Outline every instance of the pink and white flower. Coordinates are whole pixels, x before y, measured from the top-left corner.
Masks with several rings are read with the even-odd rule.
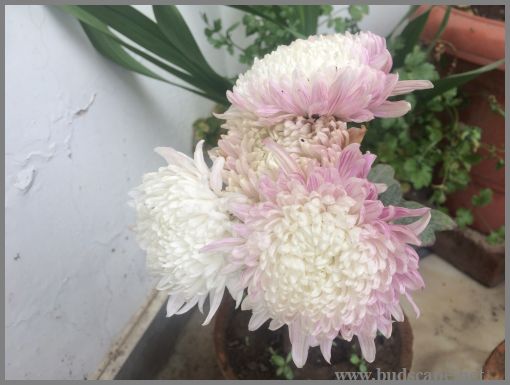
[[[272,152],[281,171],[276,177],[268,176],[261,179],[259,186],[262,201],[250,204],[233,204],[231,208],[241,222],[233,226],[233,236],[210,244],[203,249],[210,251],[226,251],[230,253],[228,270],[242,269],[242,284],[247,287],[247,295],[241,305],[243,310],[253,310],[248,329],[255,330],[271,318],[269,328],[273,331],[287,323],[292,346],[293,361],[301,368],[306,362],[309,347],[319,345],[326,360],[330,360],[332,341],[339,335],[348,341],[357,336],[365,359],[371,363],[375,357],[374,339],[378,329],[386,338],[392,334],[392,318],[403,322],[403,313],[399,303],[401,295],[407,297],[419,313],[409,293],[423,287],[424,283],[418,271],[418,257],[411,245],[420,245],[418,236],[427,226],[430,216],[429,208],[412,209],[390,206],[386,207],[377,198],[386,186],[370,182],[367,177],[376,156],[361,153],[357,143],[348,145],[333,158],[329,157],[320,164],[301,165],[281,146],[266,138],[265,143]],[[397,224],[393,221],[403,217],[420,217],[417,221],[407,225]]]
[[[197,144],[193,159],[171,148],[157,148],[156,152],[165,158],[168,164],[157,171],[145,174],[143,178],[143,183],[131,193],[133,199],[131,203],[137,211],[137,221],[135,230],[139,244],[147,252],[147,267],[161,278],[156,289],[168,292],[167,316],[184,313],[198,304],[200,311],[209,295],[210,310],[204,324],[209,322],[220,304],[226,287],[234,298],[241,299],[243,288],[238,285],[239,279],[234,272],[227,274],[221,272],[227,262],[223,253],[215,252],[206,253],[199,250],[209,243],[231,235],[232,222],[228,207],[231,201],[244,201],[241,196],[223,191],[221,173],[224,162],[223,158],[216,159],[210,171],[203,158],[203,140]]]
[[[227,134],[222,136],[218,143],[218,147],[212,150],[210,155],[215,159],[220,156],[225,158],[223,177],[226,182],[228,191],[240,192],[255,202],[259,199],[258,183],[260,175],[273,173],[279,170],[279,166],[273,154],[263,143],[265,139],[269,138],[285,148],[288,154],[303,166],[311,162],[317,164],[329,154],[337,153],[350,143],[360,142],[365,129],[354,127],[347,129],[347,124],[332,117],[321,117],[316,119],[300,117],[289,119],[271,126],[263,126],[245,114],[241,114],[234,118],[230,117],[222,127],[227,130]]]
[[[236,115],[240,111],[248,112],[265,123],[272,124],[297,116],[311,117],[318,116],[333,116],[346,122],[365,122],[377,117],[399,117],[408,112],[412,106],[406,101],[388,101],[389,97],[408,93],[414,90],[431,88],[432,84],[425,80],[414,80],[398,81],[398,75],[390,73],[392,60],[384,38],[369,32],[361,32],[355,35],[348,33],[342,34],[312,36],[305,40],[299,39],[286,46],[281,46],[260,60],[256,60],[252,67],[244,74],[240,75],[232,91],[227,91],[227,96],[233,107],[226,113]]]

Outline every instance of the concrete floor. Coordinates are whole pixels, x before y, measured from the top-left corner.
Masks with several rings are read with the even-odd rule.
[[[448,379],[460,379],[467,375],[472,379],[477,378],[488,355],[504,338],[505,328],[505,296],[503,283],[494,288],[485,288],[435,255],[429,255],[421,261],[421,270],[426,286],[424,290],[412,295],[421,311],[421,316],[416,319],[409,305],[404,302],[404,308],[410,320],[414,336],[414,352],[412,372],[423,372],[444,373]],[[167,365],[159,374],[157,379],[222,379],[221,375],[217,366],[212,337],[213,325],[201,326],[205,316],[196,311],[176,342],[175,352],[170,358]]]

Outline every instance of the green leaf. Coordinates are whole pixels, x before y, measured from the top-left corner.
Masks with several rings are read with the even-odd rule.
[[[172,44],[170,44],[155,22],[131,6],[105,6],[88,5],[80,7],[106,24],[139,45],[174,64],[179,67],[187,71],[193,70],[193,64],[188,61]]]
[[[460,208],[456,210],[456,215],[455,219],[457,224],[460,228],[463,228],[472,224],[474,219],[472,213],[469,209],[465,208]]]
[[[289,352],[286,358],[285,362],[288,363],[290,362],[292,358],[292,354]]]
[[[212,92],[220,96],[224,95],[227,90],[232,87],[230,81],[207,69],[195,61],[188,59],[176,46],[171,43],[161,31],[155,22],[131,6],[81,6],[81,8],[88,11],[109,26],[141,46],[188,72],[202,84],[201,87],[208,93]]]
[[[130,70],[149,76],[154,77],[150,70],[141,68],[141,64],[136,64],[136,60],[128,58],[123,50],[117,45],[121,45],[196,88],[194,89],[166,80],[167,83],[177,86],[224,105],[229,105],[224,93],[230,88],[231,82],[216,74],[206,74],[194,64],[190,65],[185,63],[187,59],[182,56],[175,47],[168,42],[155,23],[133,8],[128,6],[65,6],[61,8],[80,20],[82,25],[86,25],[107,36],[101,37],[90,29],[86,30],[87,35],[95,47],[104,56]],[[177,67],[172,67],[159,59],[135,47],[111,32],[109,26],[113,28],[147,50],[167,60]]]
[[[285,368],[281,367],[278,367],[276,371],[276,375],[279,376],[281,376],[283,373],[283,369]]]
[[[210,71],[213,71],[200,50],[187,24],[179,11],[175,5],[153,5],[154,14],[159,28],[166,37],[180,52],[191,60],[200,62],[202,65]]]
[[[294,377],[292,370],[289,366],[285,366],[283,372],[284,375],[287,380],[292,380]]]
[[[505,226],[503,225],[498,229],[493,231],[486,237],[486,241],[490,244],[495,245],[499,244],[504,243],[505,239]]]
[[[360,363],[360,359],[357,355],[353,353],[352,355],[351,353],[350,362],[354,365],[358,365]]]
[[[264,12],[263,13],[264,6],[260,7],[248,5],[228,5],[228,6],[242,11],[248,13],[258,16],[271,22],[279,26],[284,29],[290,33],[296,38],[305,38],[306,36],[299,32],[291,28],[283,22],[269,16]]]
[[[448,23],[451,11],[452,6],[446,6],[446,11],[440,24],[431,42],[429,43],[427,51],[427,55],[431,55],[430,54],[434,48],[437,42],[443,33]]]
[[[414,188],[419,189],[427,186],[431,183],[432,179],[432,168],[427,164],[419,161],[415,158],[409,158],[404,162],[403,167],[407,174],[408,179],[412,182]]]
[[[476,69],[462,73],[448,76],[434,82],[434,88],[432,89],[421,91],[418,95],[421,100],[429,100],[439,95],[440,95],[453,88],[458,87],[474,79],[484,73],[497,69],[500,65],[504,63],[504,59],[502,59],[497,61]]]
[[[320,15],[321,9],[319,5],[297,5],[294,7],[298,7],[298,11],[300,19],[300,23],[299,24],[300,28],[299,32],[306,36],[315,35],[317,32],[318,23],[318,19]]]
[[[385,164],[378,164],[372,168],[368,175],[369,180],[374,183],[382,183],[386,185],[387,189],[383,193],[379,194],[379,199],[385,206],[398,204],[402,198],[402,194],[400,184],[394,177],[395,173],[394,169],[390,166]]]
[[[95,48],[104,56],[125,68],[134,72],[163,81],[167,81],[166,80],[150,70],[137,61],[127,53],[117,41],[104,33],[99,32],[98,30],[87,25],[87,24],[80,21],[83,28],[89,39]]]
[[[271,358],[272,363],[276,366],[283,366],[285,365],[285,361],[283,357],[279,355],[273,355]]]
[[[402,48],[398,50],[394,58],[393,64],[395,69],[401,66],[407,54],[413,50],[414,46],[418,44],[420,36],[425,26],[429,16],[431,8],[420,15],[411,20],[406,26],[400,35],[403,39],[404,43]]]
[[[421,5],[411,5],[405,15],[402,17],[392,30],[386,37],[386,40],[393,40],[394,36],[394,35],[400,26],[406,22],[407,22],[410,16],[413,15],[420,6]]]
[[[368,12],[368,5],[349,5],[348,10],[349,13],[353,21],[357,22],[361,21],[364,15],[369,13]]]
[[[492,200],[493,195],[493,191],[489,188],[485,188],[481,190],[480,190],[478,195],[476,195],[472,196],[472,204],[477,207],[482,207],[488,205]]]
[[[365,363],[363,361],[359,366],[359,368],[360,372],[364,372],[363,373],[367,372],[368,369]]]
[[[440,231],[451,230],[456,227],[455,221],[447,215],[439,210],[431,209],[431,218],[425,230],[419,236],[422,242],[421,246],[430,246],[434,244],[436,238],[435,233]],[[403,201],[400,206],[412,209],[422,208],[424,206],[417,202],[411,201]],[[409,224],[414,222],[420,218],[410,217],[400,219],[394,222],[401,224]]]
[[[110,32],[107,26],[99,20],[77,6],[69,5],[59,7],[64,11],[76,17],[79,21],[87,36],[96,50],[101,54],[124,68],[129,70],[167,83],[197,94],[204,97],[209,97],[202,92],[168,80],[155,73],[136,60],[121,47],[124,46],[157,65],[159,65],[176,76],[188,82],[192,82],[193,79],[188,75],[172,68],[128,44],[122,41]]]

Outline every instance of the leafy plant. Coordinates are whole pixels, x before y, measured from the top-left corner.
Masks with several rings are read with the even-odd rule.
[[[232,81],[220,75],[211,67],[202,53],[185,21],[175,5],[153,6],[155,21],[146,16],[132,6],[120,5],[64,5],[59,7],[77,18],[94,47],[103,55],[124,68],[187,90],[226,106],[228,102],[225,95],[226,91],[232,87]],[[183,82],[179,83],[169,80],[167,76],[160,75],[140,62],[142,58]]]
[[[216,146],[220,137],[224,133],[224,129],[220,126],[222,125],[222,121],[218,119],[213,115],[196,120],[193,124],[194,133],[195,137],[195,141],[203,139],[208,147],[212,147]],[[213,113],[221,113],[225,112],[225,107],[219,104],[214,107]]]
[[[441,77],[439,63],[434,63],[434,48],[446,26],[450,15],[449,6],[431,43],[427,46],[420,44],[419,37],[427,21],[431,8],[409,21],[400,34],[394,30],[388,37],[388,46],[394,58],[394,71],[398,72],[400,80],[417,79],[425,79],[434,83],[434,88],[408,95],[404,97],[412,106],[411,111],[401,118],[391,119],[378,119],[371,121],[364,143],[365,148],[378,154],[380,162],[390,164],[395,170],[396,179],[400,181],[405,194],[411,189],[424,191],[430,203],[441,208],[449,194],[464,188],[470,183],[470,169],[482,159],[477,150],[486,145],[481,143],[481,128],[460,122],[458,109],[467,101],[458,92],[458,87],[485,72],[495,69],[501,64],[502,60],[468,72]],[[456,219],[460,228],[469,225],[474,221],[469,207],[457,210]],[[504,161],[496,148],[486,147],[490,156],[497,158],[499,167],[504,166]],[[480,202],[474,197],[473,204],[490,201],[489,193],[485,192]],[[399,24],[405,24],[409,14]],[[414,13],[417,8],[410,8],[410,14]]]
[[[294,378],[294,374],[292,369],[290,365],[292,358],[290,351],[286,357],[283,356],[274,351],[270,346],[268,351],[272,354],[270,359],[272,364],[276,369],[276,375],[280,377],[284,378],[288,380],[292,380]]]
[[[341,8],[334,12],[332,5],[307,5],[303,6],[293,5],[275,5],[271,6],[233,6],[246,12],[241,21],[233,24],[224,29],[221,18],[210,21],[204,12],[202,18],[206,24],[204,32],[210,44],[217,48],[224,48],[232,55],[238,53],[239,63],[251,65],[255,58],[260,58],[271,52],[279,46],[291,43],[297,36],[304,37],[316,34],[319,26],[325,24],[336,31],[342,33],[346,31],[359,32],[358,22],[369,12],[367,5],[351,5],[347,7]],[[243,28],[245,36],[253,38],[252,42],[244,48],[234,41],[232,35],[234,31]],[[339,16],[340,12],[348,10],[349,17]]]
[[[486,237],[487,243],[495,245],[504,243],[505,239],[505,227],[504,225],[499,228],[500,229],[494,230]]]
[[[401,184],[394,178],[394,171],[391,166],[383,164],[378,164],[372,168],[368,176],[369,180],[375,183],[382,183],[388,186],[387,190],[383,193],[379,195],[379,199],[386,205],[391,205],[415,209],[424,207],[422,204],[404,199],[401,189]],[[456,227],[455,222],[447,215],[440,210],[432,209],[430,222],[426,229],[419,235],[423,246],[431,246],[435,241],[435,232],[450,230]],[[418,219],[414,217],[397,219],[396,223],[405,224],[410,224]]]

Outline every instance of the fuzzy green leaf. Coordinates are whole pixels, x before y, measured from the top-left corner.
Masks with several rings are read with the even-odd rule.
[[[440,231],[451,230],[455,228],[456,224],[454,220],[450,217],[444,213],[440,211],[435,209],[431,209],[431,218],[429,223],[426,229],[419,236],[422,242],[421,246],[430,246],[434,244],[436,238],[435,233]],[[418,202],[410,201],[403,201],[400,206],[404,207],[414,209],[425,207]],[[401,224],[409,224],[414,222],[420,218],[410,217],[408,218],[403,218],[394,222]]]
[[[395,173],[394,169],[390,166],[385,164],[378,164],[372,168],[368,176],[369,180],[374,183],[381,183],[386,184],[387,188],[384,192],[379,195],[379,199],[385,206],[398,204],[402,199],[402,195],[400,183],[394,178]]]

